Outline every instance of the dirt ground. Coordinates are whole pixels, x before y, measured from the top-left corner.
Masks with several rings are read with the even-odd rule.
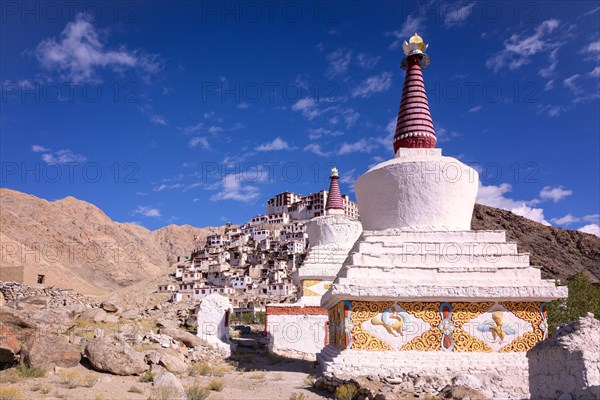
[[[251,336],[246,336],[240,339],[240,344],[231,358],[224,361],[222,365],[222,376],[178,376],[185,387],[195,383],[207,387],[212,380],[222,380],[223,386],[222,391],[211,391],[208,400],[253,400],[288,399],[295,393],[304,395],[306,400],[333,398],[330,394],[314,388],[309,384],[310,376],[316,374],[314,363],[284,358],[272,355]],[[0,387],[17,387],[22,391],[23,399],[55,399],[130,400],[154,398],[152,382],[141,382],[137,376],[118,376],[98,372],[86,367],[84,359],[80,365],[67,371],[66,376],[72,376],[91,387],[80,386],[72,388],[68,386],[77,386],[66,381],[64,372],[49,371],[45,377],[9,379],[16,374],[8,370],[0,372]],[[132,392],[133,388],[139,389],[140,393]]]

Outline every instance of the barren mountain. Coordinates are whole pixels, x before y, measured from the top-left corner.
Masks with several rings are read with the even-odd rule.
[[[14,279],[20,273],[28,283],[35,283],[39,275],[44,275],[44,284],[74,289],[84,294],[93,295],[103,294],[164,273],[171,263],[179,256],[188,255],[198,243],[204,243],[206,236],[224,230],[216,227],[195,228],[188,225],[178,226],[172,225],[153,231],[137,225],[114,222],[95,205],[70,197],[52,202],[16,191],[2,188],[0,192],[0,237],[1,245],[0,280]]]
[[[588,270],[588,276],[595,282],[600,281],[600,237],[574,230],[566,230],[541,224],[504,210],[477,204],[474,210],[472,222],[472,229],[506,230],[507,241],[516,242],[521,253],[529,252],[532,265],[541,267],[543,277],[565,279],[583,269]]]
[[[188,225],[172,225],[153,231],[137,225],[114,222],[95,205],[70,197],[52,202],[10,189],[0,189],[0,241],[1,247],[0,280],[14,279],[19,269],[26,283],[34,283],[40,274],[45,276],[44,284],[78,291],[88,295],[105,295],[123,288],[132,289],[145,281],[152,282],[154,288],[156,278],[167,274],[169,265],[179,256],[188,255],[198,244],[203,244],[207,235],[223,231],[223,227],[196,228]],[[507,240],[518,243],[520,252],[530,252],[532,265],[540,266],[546,278],[566,278],[582,269],[586,269],[595,281],[600,280],[600,238],[586,233],[545,226],[507,211],[476,204],[472,225],[473,229],[498,229],[507,231]]]

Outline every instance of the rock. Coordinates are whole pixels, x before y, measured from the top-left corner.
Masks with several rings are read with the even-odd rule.
[[[139,316],[140,318],[140,313],[138,310],[130,309],[121,313],[121,316],[126,319],[137,319]]]
[[[112,378],[108,376],[104,376],[98,380],[103,383],[108,383],[112,381]]]
[[[107,316],[107,312],[100,308],[93,308],[85,311],[81,314],[81,318],[84,318],[89,319],[96,322],[100,322],[104,321]]]
[[[154,350],[149,350],[151,351],[147,351],[144,355],[145,362],[150,365],[151,364],[159,364],[160,359],[161,355],[158,351]]]
[[[487,396],[476,390],[463,386],[454,386],[448,385],[438,394],[446,399],[450,399],[463,400],[467,398],[471,400],[488,400]]]
[[[85,349],[85,354],[94,368],[99,371],[109,372],[118,375],[138,375],[149,369],[142,354],[138,353],[130,346],[126,343],[110,336],[106,336],[88,344]]]
[[[178,328],[179,324],[171,320],[165,319],[158,319],[156,323],[157,326],[161,328]]]
[[[160,328],[159,333],[170,336],[174,339],[179,341],[188,347],[193,348],[199,346],[204,346],[206,343],[201,339],[197,336],[188,332],[179,329],[173,328]]]
[[[68,311],[56,309],[37,309],[34,308],[22,310],[22,314],[28,318],[36,324],[37,329],[45,333],[61,334],[75,326],[75,324]]]
[[[116,323],[119,322],[119,318],[117,315],[109,314],[109,316],[108,314],[104,320],[104,322],[112,323]]]
[[[24,341],[28,340],[36,334],[36,327],[34,323],[20,312],[4,306],[0,308],[0,363],[14,363],[17,359],[17,355],[21,350]]]
[[[154,387],[159,388],[163,388],[170,387],[174,389],[175,395],[174,397],[169,397],[169,399],[179,399],[183,400],[187,399],[186,393],[184,388],[180,380],[172,373],[167,371],[163,371],[156,376],[153,380]]]
[[[79,364],[81,357],[80,352],[70,345],[67,340],[63,336],[51,335],[36,335],[23,344],[21,351],[21,361],[29,367],[34,368],[48,370],[54,368],[55,366],[67,368],[74,367]]]
[[[168,371],[177,374],[182,374],[186,373],[188,369],[188,365],[181,359],[176,356],[170,355],[171,354],[162,353],[159,360],[158,364],[165,367]]]
[[[102,302],[101,304],[101,308],[105,311],[111,313],[115,313],[119,311],[119,307],[112,303],[106,302]]]
[[[452,378],[452,386],[462,386],[470,388],[475,390],[479,390],[482,388],[482,384],[479,379],[472,375],[460,375]]]
[[[563,394],[559,396],[557,400],[573,400],[572,396],[571,395],[567,393],[563,393]]]
[[[17,306],[18,309],[24,309],[29,307],[44,308],[48,307],[50,298],[46,296],[33,296],[20,299]]]

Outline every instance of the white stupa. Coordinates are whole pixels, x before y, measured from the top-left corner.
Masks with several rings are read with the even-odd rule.
[[[314,360],[328,341],[328,321],[327,310],[320,307],[321,296],[327,291],[340,269],[350,250],[362,231],[361,222],[346,216],[339,187],[339,177],[337,169],[333,167],[330,177],[330,185],[324,215],[312,219],[306,223],[309,246],[306,258],[294,276],[295,283],[299,289],[299,297],[297,303],[273,305],[267,306],[267,331],[269,335],[270,351],[288,357]]]
[[[566,288],[557,288],[553,282],[541,279],[540,268],[529,265],[529,254],[519,254],[515,243],[506,243],[505,231],[471,231],[470,224],[478,187],[478,173],[458,160],[443,156],[440,149],[434,148],[436,141],[421,70],[429,62],[422,39],[416,33],[404,47],[406,57],[403,61],[406,75],[394,141],[395,158],[376,165],[357,180],[355,190],[364,231],[354,246],[332,285],[321,300],[321,305],[329,310],[329,345],[317,356],[325,374],[344,376],[376,375],[397,376],[406,373],[450,376],[467,373],[524,375],[514,392],[525,393],[527,384],[527,350],[547,336],[546,302],[567,296]]]

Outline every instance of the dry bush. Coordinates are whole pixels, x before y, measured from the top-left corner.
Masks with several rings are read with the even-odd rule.
[[[67,388],[72,389],[79,387],[85,387],[89,388],[93,387],[96,382],[96,378],[91,375],[82,375],[78,372],[74,370],[60,370],[59,373],[59,377],[60,383],[67,387]]]
[[[36,382],[31,385],[30,390],[34,392],[38,392],[41,394],[48,394],[50,391],[50,387],[47,385],[40,382]]]
[[[21,389],[14,387],[0,387],[0,400],[24,400],[25,398],[23,391]]]
[[[352,400],[358,395],[359,391],[357,386],[353,384],[346,384],[339,386],[335,391],[335,398],[338,400]]]
[[[128,390],[128,392],[132,393],[143,394],[143,390],[142,389],[137,387],[134,385],[132,385]]]
[[[305,394],[303,393],[302,393],[295,392],[290,395],[289,400],[306,400],[307,398]]]
[[[147,400],[171,400],[175,399],[179,397],[179,393],[177,389],[172,386],[162,386],[153,389],[150,396]]]
[[[220,392],[223,390],[224,386],[224,381],[220,379],[214,379],[209,382],[208,386],[207,386],[209,390],[213,391]]]
[[[210,389],[206,388],[195,382],[195,383],[186,387],[186,393],[188,400],[203,400],[207,399],[210,394]]]
[[[150,372],[145,372],[139,376],[138,381],[144,383],[151,382],[155,376],[157,374]]]

